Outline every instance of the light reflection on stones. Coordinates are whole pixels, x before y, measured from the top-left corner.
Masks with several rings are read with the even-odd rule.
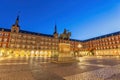
[[[16,80],[20,80],[16,78],[18,77],[17,75],[19,74],[19,77],[22,77],[22,79],[31,80],[39,74],[38,78],[35,78],[36,79],[45,80],[47,79],[44,77],[48,77],[52,79],[50,80],[63,80],[63,76],[66,80],[99,80],[103,80],[109,78],[111,76],[116,75],[120,73],[120,58],[118,57],[81,57],[77,59],[81,61],[79,62],[74,63],[60,64],[50,63],[50,58],[31,57],[20,57],[12,58],[13,57],[5,59],[0,60],[0,78],[3,78],[2,75],[8,76],[9,78],[9,80],[13,80],[12,76],[14,75]],[[5,76],[3,80],[6,80]],[[34,76],[33,78],[31,75],[35,75]],[[32,79],[25,78],[28,77]],[[9,76],[7,75],[11,75],[11,77]],[[26,75],[28,76],[25,76]],[[54,78],[56,79],[53,79]]]

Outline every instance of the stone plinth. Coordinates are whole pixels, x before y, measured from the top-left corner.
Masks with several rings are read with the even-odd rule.
[[[71,53],[70,55],[70,44],[66,43],[59,43],[59,55],[56,61],[56,62],[60,63],[73,62],[75,61],[75,59],[72,55]]]

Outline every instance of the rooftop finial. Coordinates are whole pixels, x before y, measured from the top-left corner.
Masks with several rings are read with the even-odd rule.
[[[55,33],[57,33],[57,27],[55,23]]]
[[[57,32],[57,25],[55,24],[54,30],[54,34],[58,33]]]
[[[18,11],[18,13],[15,23],[15,25],[19,25],[19,17],[20,11]]]
[[[18,25],[19,21],[19,14],[16,19],[15,25]]]

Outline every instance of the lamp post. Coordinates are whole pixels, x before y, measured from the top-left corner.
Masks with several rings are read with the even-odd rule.
[[[78,50],[79,48],[78,53],[80,53],[80,48],[82,48],[82,45],[80,44],[78,44]]]

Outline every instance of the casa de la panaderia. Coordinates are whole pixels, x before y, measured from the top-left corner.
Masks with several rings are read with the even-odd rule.
[[[119,56],[120,54],[120,31],[104,35],[89,39],[85,40],[80,40],[72,39],[70,38],[71,34],[71,32],[70,32],[65,29],[64,29],[63,33],[59,34],[58,34],[57,30],[57,26],[55,24],[54,30],[52,35],[48,34],[39,33],[22,30],[21,29],[19,23],[19,16],[17,16],[17,17],[14,24],[11,27],[11,29],[0,28],[0,56],[32,56],[47,57],[62,56],[64,56],[60,54],[64,53],[65,56],[71,56],[69,55],[76,56],[88,56],[92,55],[97,56]]]

